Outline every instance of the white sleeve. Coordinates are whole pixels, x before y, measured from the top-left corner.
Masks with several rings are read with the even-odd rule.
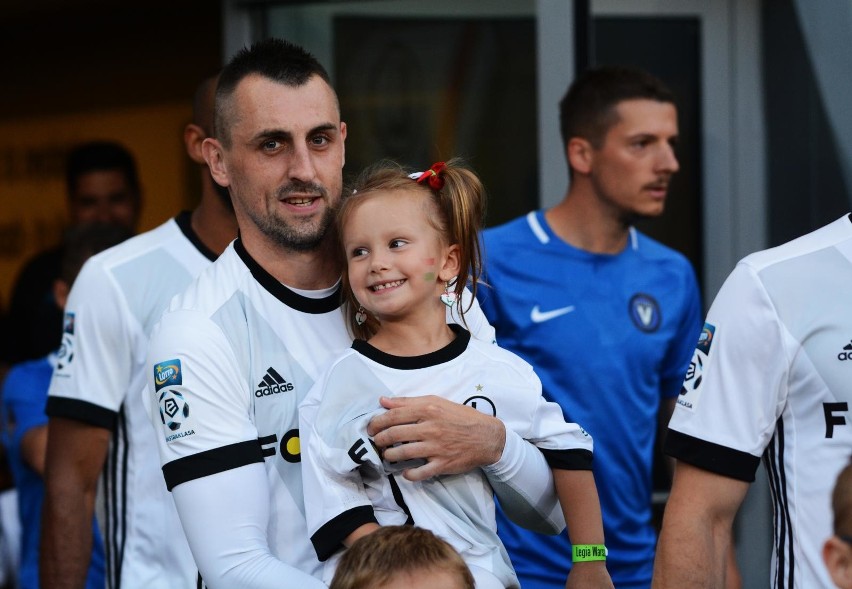
[[[790,356],[798,347],[785,330],[763,285],[751,266],[740,262],[724,283],[711,307],[670,422],[666,443],[666,453],[707,470],[742,480],[752,481],[760,459],[775,430],[777,420],[786,401]]]
[[[205,584],[212,589],[325,589],[325,585],[317,579],[278,560],[269,551],[268,540],[269,507],[272,501],[267,484],[265,466],[259,462],[179,484],[172,492],[194,558]]]
[[[369,413],[354,423],[336,424],[328,428],[329,418],[320,416],[329,412],[328,404],[323,405],[322,400],[328,373],[319,378],[299,408],[299,424],[301,451],[301,466],[305,498],[311,498],[305,501],[305,513],[310,539],[320,561],[325,561],[343,547],[342,541],[357,528],[364,524],[377,522],[371,501],[366,492],[357,461],[382,464],[366,435],[360,435],[369,419]],[[332,412],[339,415],[340,411],[332,407]],[[339,444],[344,439],[352,443]]]
[[[516,365],[518,378],[510,380],[514,383],[512,396],[516,409],[503,411],[503,419],[506,426],[506,444],[500,461],[484,470],[498,496],[501,506],[508,517],[523,527],[544,533],[553,534],[561,532],[565,525],[561,508],[553,481],[551,468],[590,469],[593,445],[591,437],[577,423],[567,423],[559,406],[543,398],[540,381],[530,365],[517,359]],[[502,379],[508,383],[508,377]]]
[[[96,257],[87,261],[75,281],[66,304],[60,356],[49,390],[51,415],[74,418],[102,427],[112,428],[108,416],[118,411],[131,384],[134,364],[134,350],[144,349],[144,345],[140,345],[141,329],[128,325],[132,321],[120,292]],[[89,409],[77,415],[77,408]],[[91,405],[97,406],[93,412]]]
[[[504,513],[515,523],[529,530],[550,535],[561,533],[565,529],[566,525],[555,487],[552,472],[540,450],[510,429],[506,427],[506,441],[501,459],[497,463],[482,468],[499,500]]]
[[[258,431],[252,419],[252,404],[251,391],[247,390],[245,371],[221,328],[199,311],[178,310],[164,314],[153,331],[148,350],[146,402],[150,419],[156,429],[161,461],[168,488],[172,488],[189,477],[198,478],[224,470],[263,460],[257,441]],[[184,466],[203,451],[206,458],[195,463],[191,469]]]

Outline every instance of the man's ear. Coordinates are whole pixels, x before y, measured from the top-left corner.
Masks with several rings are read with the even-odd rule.
[[[193,123],[189,123],[184,130],[184,139],[186,151],[191,159],[198,164],[205,164],[205,160],[202,149],[202,144],[207,135],[201,127]]]
[[[443,282],[447,282],[457,277],[458,277],[460,268],[460,249],[457,244],[449,245],[444,263],[439,273],[439,279]]]
[[[593,148],[591,144],[588,140],[578,137],[574,137],[569,140],[566,150],[569,164],[572,169],[581,174],[587,174],[591,171],[593,158]]]
[[[60,310],[63,310],[66,304],[68,295],[70,290],[70,285],[62,279],[55,279],[52,285],[52,290],[55,302]]]
[[[206,161],[207,165],[214,180],[221,186],[226,187],[230,184],[223,155],[223,149],[219,141],[213,138],[208,137],[202,140],[201,147],[204,161]]]
[[[823,548],[823,558],[833,581],[841,589],[852,589],[852,546],[835,536],[828,539]]]

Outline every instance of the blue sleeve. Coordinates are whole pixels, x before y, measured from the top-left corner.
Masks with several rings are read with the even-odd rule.
[[[683,289],[684,299],[681,316],[677,318],[675,337],[671,340],[663,368],[663,372],[661,380],[661,393],[663,398],[672,398],[678,395],[687,369],[691,360],[702,326],[703,315],[700,296],[697,281],[690,263],[684,260],[686,266],[685,277]]]
[[[45,407],[49,377],[46,382],[42,375],[38,374],[27,366],[13,366],[5,379],[2,392],[4,420],[4,424],[8,431],[4,437],[13,445],[17,446],[26,432],[35,427],[47,424],[48,419],[45,413]]]
[[[480,243],[482,255],[482,266],[480,279],[480,283],[477,288],[476,297],[482,311],[489,322],[496,328],[498,321],[495,300],[496,295],[494,286],[490,282],[488,276],[489,267],[488,262],[488,246],[487,231],[480,233]]]

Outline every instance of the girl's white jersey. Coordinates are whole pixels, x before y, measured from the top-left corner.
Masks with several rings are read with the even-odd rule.
[[[382,410],[378,403],[379,396],[405,396],[440,395],[501,419],[508,427],[543,450],[552,467],[591,470],[592,440],[577,424],[566,423],[558,405],[546,401],[541,394],[541,385],[531,366],[515,355],[496,346],[472,339],[467,331],[453,325],[456,338],[448,347],[421,357],[397,357],[382,352],[362,341],[357,341],[324,372],[300,408],[303,455],[302,460],[305,494],[312,499],[306,504],[309,534],[320,559],[328,560],[323,577],[326,582],[331,580],[344,538],[361,525],[372,522],[388,525],[412,523],[430,529],[453,545],[473,570],[482,569],[497,578],[501,587],[518,587],[518,580],[496,531],[493,491],[480,469],[464,474],[438,477],[414,483],[394,474],[411,465],[387,463],[380,456],[366,432],[367,422]]]
[[[803,589],[833,586],[821,557],[821,546],[832,533],[831,493],[838,474],[852,456],[852,332],[852,218],[847,216],[787,244],[748,256],[739,263],[720,290],[710,310],[669,427],[666,451],[675,457],[712,472],[750,482],[762,455],[770,481],[775,513],[772,588]]]

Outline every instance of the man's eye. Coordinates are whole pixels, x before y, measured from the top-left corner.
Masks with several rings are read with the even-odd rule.
[[[322,135],[319,136],[315,136],[310,139],[310,141],[313,146],[321,147],[327,145],[329,141],[328,137]]]
[[[271,151],[277,149],[280,145],[280,143],[276,140],[268,140],[263,143],[263,148],[268,151]]]

